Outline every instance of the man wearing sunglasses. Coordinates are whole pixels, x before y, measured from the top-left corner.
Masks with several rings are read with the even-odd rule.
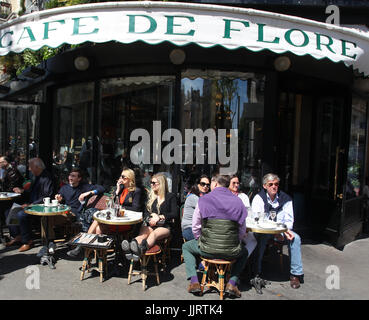
[[[264,212],[269,214],[271,210],[276,211],[276,221],[285,224],[289,230],[280,235],[258,234],[258,251],[257,274],[260,275],[263,256],[268,240],[273,238],[273,236],[279,241],[287,242],[289,249],[291,263],[290,266],[290,284],[292,288],[297,289],[300,287],[300,283],[303,283],[303,268],[301,256],[301,240],[298,234],[292,231],[294,220],[293,206],[291,197],[279,189],[280,178],[276,174],[268,173],[263,178],[263,189],[254,198],[252,202],[252,208],[253,212]]]

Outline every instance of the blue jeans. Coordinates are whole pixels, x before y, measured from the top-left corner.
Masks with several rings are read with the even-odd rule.
[[[18,219],[19,221],[19,225],[17,226],[15,225],[9,226],[9,231],[11,236],[14,237],[21,235],[21,242],[24,244],[28,243],[32,238],[32,232],[31,217],[26,213],[22,210],[20,210],[17,214]],[[9,210],[5,213],[7,217],[9,213]]]
[[[183,230],[182,233],[183,238],[187,241],[193,240],[194,238],[193,231],[192,233],[192,228],[187,228]]]
[[[291,240],[287,240],[285,237],[284,244],[287,244],[290,260],[290,274],[295,275],[303,275],[303,268],[301,254],[301,239],[299,235],[292,231],[290,231],[294,234],[294,238]],[[258,234],[257,239],[258,244],[257,251],[258,249],[257,266],[257,274],[261,274],[262,268],[262,260],[264,253],[268,240],[273,239],[275,235],[265,234]]]

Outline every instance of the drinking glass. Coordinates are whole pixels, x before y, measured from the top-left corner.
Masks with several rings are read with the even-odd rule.
[[[261,212],[255,212],[254,215],[254,219],[257,224],[258,224],[258,223],[260,216]]]
[[[277,215],[275,210],[271,210],[270,212],[269,219],[273,221],[275,221],[276,217],[276,215]]]

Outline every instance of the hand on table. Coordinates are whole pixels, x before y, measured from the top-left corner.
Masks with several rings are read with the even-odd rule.
[[[24,204],[20,207],[25,208],[30,205],[28,204]]]
[[[60,194],[56,194],[55,197],[56,201],[57,199],[59,203],[60,202],[64,199],[63,198]]]
[[[284,232],[284,234],[288,240],[293,240],[294,236],[294,235],[291,230],[286,230],[288,231]]]
[[[24,190],[20,188],[16,187],[14,189],[13,187],[13,192],[21,194],[21,192],[22,194]]]

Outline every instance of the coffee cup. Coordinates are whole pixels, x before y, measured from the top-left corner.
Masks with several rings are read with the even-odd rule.
[[[46,206],[50,206],[50,197],[45,197],[47,198],[43,198],[44,205]]]
[[[57,206],[59,204],[58,200],[54,199],[53,201],[52,199],[52,204],[53,206]]]

